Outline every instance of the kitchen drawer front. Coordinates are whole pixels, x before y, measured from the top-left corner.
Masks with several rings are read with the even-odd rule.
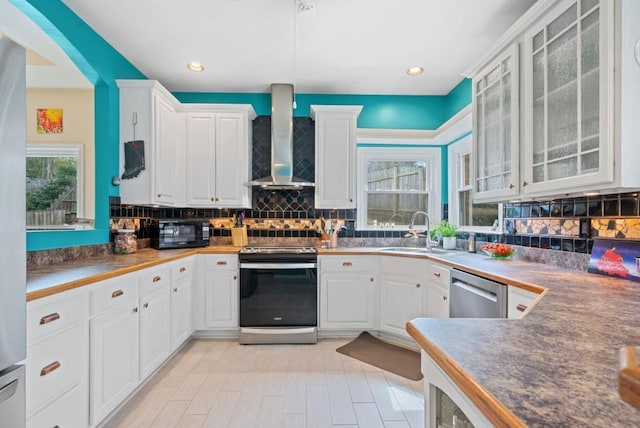
[[[205,269],[220,269],[237,270],[238,266],[238,256],[234,254],[235,255],[204,255],[205,265]]]
[[[377,257],[361,256],[347,256],[342,255],[338,256],[319,256],[321,272],[341,272],[345,273],[352,272],[377,273],[377,263],[376,261]]]
[[[139,294],[142,296],[169,285],[171,278],[171,271],[169,266],[165,266],[161,267],[156,267],[144,270],[139,273],[138,281],[139,285]]]
[[[55,334],[88,317],[88,294],[86,289],[69,291],[45,298],[32,301],[27,303],[27,343],[31,344]]]
[[[193,274],[194,264],[194,257],[193,256],[184,258],[172,263],[171,268],[171,280],[174,281],[191,276]]]
[[[523,317],[530,309],[539,295],[537,293],[514,286],[508,286],[508,318],[515,319]]]
[[[107,280],[102,282],[94,289],[90,291],[90,309],[91,315],[95,315],[115,306],[131,298],[137,298],[138,294],[137,279],[134,274],[130,274]]]
[[[431,283],[436,284],[441,287],[447,290],[449,289],[450,281],[450,269],[445,266],[432,263],[427,264],[427,278]]]
[[[26,424],[26,428],[58,427],[63,428],[84,427],[88,426],[87,395],[82,385],[78,385],[28,420]]]
[[[27,352],[26,378],[27,392],[27,415],[31,414],[75,384],[80,382],[83,376],[87,376],[88,343],[87,330],[88,326],[84,324],[80,324],[36,345],[28,347]]]

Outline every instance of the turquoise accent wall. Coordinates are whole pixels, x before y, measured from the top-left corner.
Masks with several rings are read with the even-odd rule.
[[[96,229],[88,231],[40,231],[27,233],[27,251],[109,242],[109,196],[118,196],[118,188],[111,185],[111,178],[119,174],[118,151],[119,139],[118,108],[118,90],[114,79],[146,79],[144,75],[94,31],[60,0],[8,0],[40,26],[68,55],[94,86],[95,107]],[[357,126],[364,128],[432,130],[437,128],[461,109],[471,102],[470,80],[462,80],[447,96],[362,95],[334,94],[296,94],[297,108],[294,112],[295,116],[309,117],[309,106],[314,104],[327,105],[364,105]],[[270,95],[250,93],[175,93],[176,97],[183,102],[250,103],[259,115],[270,114]],[[446,167],[442,174],[446,184]]]
[[[135,78],[142,79],[147,78],[59,0],[9,0],[19,9],[43,29],[67,54],[78,68],[94,86],[95,116],[95,166],[96,176],[95,201],[95,230],[77,231],[39,231],[27,232],[27,250],[29,251],[109,242],[109,195],[118,195],[118,189],[111,185],[111,177],[119,174],[118,152],[119,136],[119,97],[115,79],[120,78]]]

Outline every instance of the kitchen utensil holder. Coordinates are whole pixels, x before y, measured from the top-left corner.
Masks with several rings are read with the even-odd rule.
[[[232,235],[232,245],[238,247],[244,246],[248,245],[248,241],[246,225],[241,227],[236,227],[231,229]]]

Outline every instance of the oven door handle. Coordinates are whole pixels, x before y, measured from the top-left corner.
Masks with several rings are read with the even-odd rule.
[[[240,269],[311,269],[317,267],[317,263],[240,263]]]

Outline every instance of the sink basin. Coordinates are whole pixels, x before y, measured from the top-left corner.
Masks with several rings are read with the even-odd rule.
[[[423,247],[385,247],[380,249],[380,251],[393,252],[402,252],[418,254],[448,255],[459,253],[461,251],[455,250],[447,250],[440,248],[432,248],[430,251]]]

